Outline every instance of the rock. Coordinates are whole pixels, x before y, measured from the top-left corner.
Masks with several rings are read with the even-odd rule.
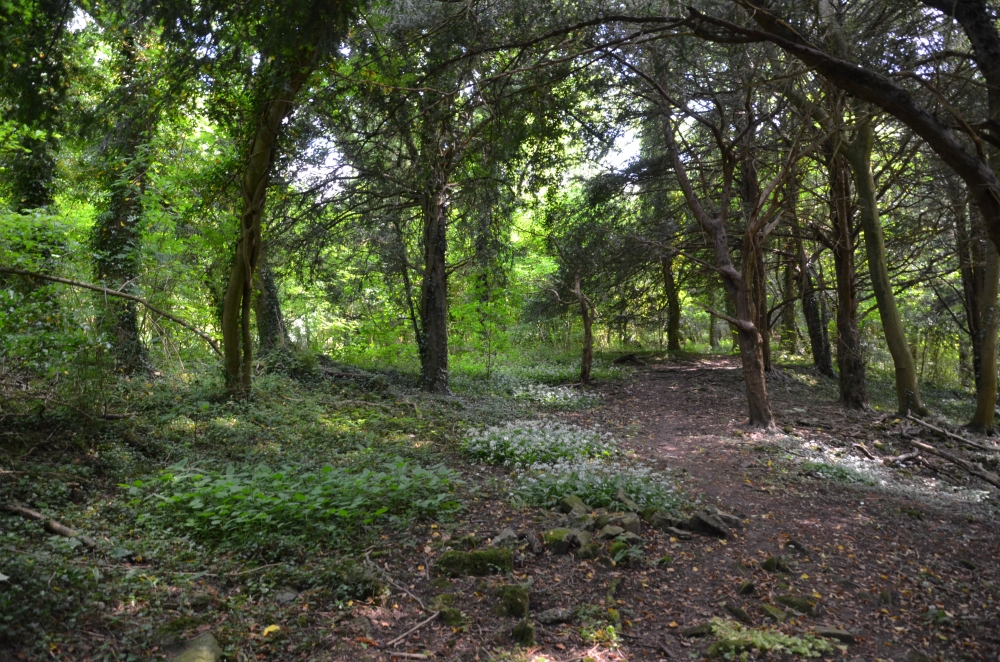
[[[362,615],[343,622],[337,629],[338,633],[350,635],[370,637],[373,633],[373,628],[370,620]]]
[[[545,545],[554,554],[568,554],[574,549],[580,546],[577,538],[572,530],[565,528],[556,528],[544,532],[542,537]]]
[[[279,605],[286,605],[290,604],[296,600],[298,596],[298,593],[289,589],[283,589],[277,593],[274,599],[275,603]]]
[[[620,562],[626,558],[625,554],[631,547],[631,545],[623,540],[616,540],[609,546],[609,554],[616,562]]]
[[[668,529],[678,529],[683,525],[683,521],[676,518],[657,513],[657,514],[647,521],[653,529],[663,531],[669,532]]]
[[[639,513],[643,521],[651,525],[654,519],[655,518],[660,515],[659,509],[655,507],[650,506],[645,508]]]
[[[677,528],[671,527],[666,527],[665,532],[674,537],[680,540],[689,540],[693,537],[691,533],[682,530]]]
[[[595,517],[589,514],[577,516],[570,516],[568,523],[571,528],[577,530],[592,531],[595,527]]]
[[[600,539],[608,540],[616,538],[624,533],[624,529],[620,527],[609,524],[601,529],[598,535]]]
[[[594,530],[599,530],[610,524],[611,524],[613,518],[610,514],[606,513],[601,513],[595,517],[594,526]]]
[[[439,612],[438,618],[447,625],[454,627],[460,627],[464,622],[464,616],[460,610],[452,606],[456,596],[455,594],[445,593],[434,597],[429,602],[429,606],[434,610]]]
[[[787,613],[783,610],[775,606],[763,603],[759,606],[766,616],[778,623],[783,623],[787,616]]]
[[[630,545],[635,546],[640,546],[643,541],[640,535],[627,531],[619,537]]]
[[[737,591],[738,595],[751,595],[756,591],[756,586],[754,582],[750,580],[745,580]]]
[[[476,576],[483,576],[513,571],[513,553],[510,549],[491,548],[493,549],[467,552],[452,550],[445,553],[435,562],[434,569],[438,574],[454,577],[469,575]]]
[[[929,657],[923,653],[915,649],[911,649],[905,658],[905,662],[932,662],[932,658]]]
[[[491,546],[496,547],[512,547],[516,545],[519,539],[517,533],[511,528],[505,528],[492,538]]]
[[[787,573],[791,571],[787,561],[782,557],[777,557],[771,556],[761,564],[762,569],[772,572],[780,572]]]
[[[573,530],[569,535],[575,542],[576,545],[581,547],[592,542],[593,536],[589,531],[583,530]]]
[[[580,514],[582,515],[590,513],[590,509],[582,500],[578,495],[568,495],[559,501],[559,508],[561,512],[568,514]]]
[[[512,636],[515,642],[521,646],[528,647],[535,645],[535,630],[533,624],[526,618],[515,626],[512,632]]]
[[[221,660],[223,651],[215,637],[211,633],[207,632],[184,643],[182,647],[170,658],[174,662],[217,662]]]
[[[681,636],[688,637],[697,637],[710,636],[713,632],[713,627],[712,623],[704,623],[684,628],[680,630]]]
[[[573,554],[577,559],[584,560],[590,560],[598,558],[601,554],[603,550],[600,545],[591,542],[581,546],[578,550],[574,550]]]
[[[837,640],[845,644],[852,644],[855,640],[855,636],[851,632],[838,628],[830,626],[819,626],[813,629],[818,636]]]
[[[627,513],[618,519],[617,525],[626,531],[639,535],[641,532],[641,521],[638,515],[634,513]]]
[[[813,616],[817,614],[819,606],[819,600],[812,598],[789,595],[784,595],[774,598],[777,602],[802,614]]]
[[[529,550],[534,554],[538,555],[544,553],[544,547],[538,535],[533,531],[530,530],[524,533],[524,538],[528,541]]]
[[[545,625],[551,625],[571,622],[575,616],[575,610],[566,608],[553,608],[541,612],[536,615],[536,620]]]
[[[722,605],[724,609],[735,618],[743,623],[750,624],[752,620],[748,613],[742,608],[738,606],[726,603]]]
[[[628,497],[623,488],[619,487],[615,500],[624,505],[629,512],[634,514],[639,513],[641,509],[638,504]]]
[[[720,519],[706,510],[702,510],[694,513],[688,520],[686,528],[693,532],[709,536],[721,538],[727,538],[730,532],[728,526]]]
[[[737,516],[722,512],[715,514],[720,520],[730,528],[741,529],[743,528],[743,521]]]
[[[800,554],[807,554],[808,552],[805,546],[801,543],[794,539],[789,539],[784,545],[786,549]]]
[[[500,587],[497,591],[497,595],[499,602],[496,609],[497,613],[503,616],[509,616],[519,618],[523,618],[527,616],[529,607],[529,596],[527,590],[520,586],[512,585]]]

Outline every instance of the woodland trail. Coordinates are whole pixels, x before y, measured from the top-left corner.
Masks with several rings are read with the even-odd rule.
[[[723,510],[743,516],[748,524],[737,536],[717,545],[706,537],[677,543],[670,586],[662,597],[669,611],[650,610],[645,623],[630,630],[641,638],[629,659],[657,659],[670,650],[676,658],[698,644],[677,635],[678,628],[715,616],[733,618],[723,603],[743,609],[753,626],[765,625],[764,605],[782,606],[777,597],[788,594],[814,599],[818,606],[815,615],[792,616],[782,629],[808,631],[821,626],[835,627],[854,634],[846,659],[910,661],[929,659],[1000,660],[1000,607],[995,600],[1000,566],[1000,530],[995,519],[969,504],[923,495],[918,491],[846,483],[812,475],[799,464],[795,446],[812,442],[851,449],[856,439],[881,437],[874,412],[849,412],[816,396],[816,391],[785,377],[771,380],[771,394],[779,433],[742,433],[745,410],[741,374],[736,359],[699,359],[654,363],[623,385],[609,389],[599,415],[607,422],[631,426],[633,449],[649,461],[687,473],[686,488]],[[783,558],[788,564],[787,572],[769,572],[762,567],[769,557]],[[739,587],[749,580],[756,585],[753,595],[738,596]],[[655,653],[651,645],[661,641],[664,646]]]

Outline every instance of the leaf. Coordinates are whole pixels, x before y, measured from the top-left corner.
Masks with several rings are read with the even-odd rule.
[[[9,578],[10,577],[2,573],[0,573],[0,582],[4,582],[8,581]]]
[[[272,624],[266,627],[262,632],[262,636],[265,637],[273,633],[279,632],[281,628],[277,625]]]

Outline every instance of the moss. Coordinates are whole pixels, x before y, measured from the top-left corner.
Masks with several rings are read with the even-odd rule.
[[[434,568],[438,574],[454,577],[471,575],[476,576],[484,576],[512,571],[513,565],[513,554],[511,550],[497,548],[477,551],[465,552],[452,550],[445,553],[436,562]]]
[[[603,550],[601,546],[595,543],[589,543],[582,546],[578,549],[574,551],[574,555],[577,559],[586,560],[591,560],[600,556]]]
[[[461,611],[455,608],[445,608],[440,610],[439,617],[442,622],[451,627],[458,627],[464,624],[464,616]]]
[[[778,623],[783,623],[787,616],[785,611],[772,605],[766,604],[761,604],[760,607],[766,616]]]
[[[786,573],[790,572],[790,567],[784,557],[776,557],[772,556],[763,562],[761,567],[765,570],[771,572],[781,572]]]
[[[818,608],[818,600],[804,597],[789,595],[775,597],[775,600],[781,604],[794,610],[800,613],[812,616],[816,615]]]
[[[631,546],[629,543],[623,540],[616,540],[609,546],[609,553],[612,558],[618,560],[620,554],[623,558]]]
[[[497,591],[497,595],[499,599],[499,603],[497,607],[497,612],[501,615],[522,618],[527,617],[529,606],[529,596],[527,590],[520,586],[509,585],[500,587]]]
[[[535,630],[533,625],[528,619],[524,619],[515,626],[512,633],[514,641],[520,645],[525,647],[529,647],[535,645]]]

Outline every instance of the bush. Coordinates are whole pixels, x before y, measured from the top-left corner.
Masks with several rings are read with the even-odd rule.
[[[140,519],[156,520],[186,528],[202,538],[217,538],[233,534],[259,534],[263,531],[280,529],[294,525],[297,532],[314,530],[327,532],[374,521],[386,515],[427,515],[458,507],[453,492],[461,483],[457,473],[441,465],[425,468],[398,457],[379,471],[366,469],[358,473],[326,465],[316,472],[303,465],[290,465],[278,470],[262,465],[238,472],[231,464],[224,472],[198,470],[181,463],[160,473],[148,486],[139,480],[128,486],[141,505],[156,504],[155,512],[144,514]]]
[[[642,507],[654,507],[666,510],[678,510],[683,501],[681,493],[669,476],[644,466],[612,465],[591,459],[580,461],[564,461],[551,464],[537,464],[521,478],[513,493],[515,500],[527,505],[544,506],[554,506],[562,498],[574,493],[591,507],[626,507],[616,500],[620,489]]]
[[[521,468],[527,468],[540,463],[547,464],[561,461],[611,457],[620,454],[611,435],[569,424],[541,421],[514,421],[506,424],[468,432],[464,448],[475,459],[489,463]]]

